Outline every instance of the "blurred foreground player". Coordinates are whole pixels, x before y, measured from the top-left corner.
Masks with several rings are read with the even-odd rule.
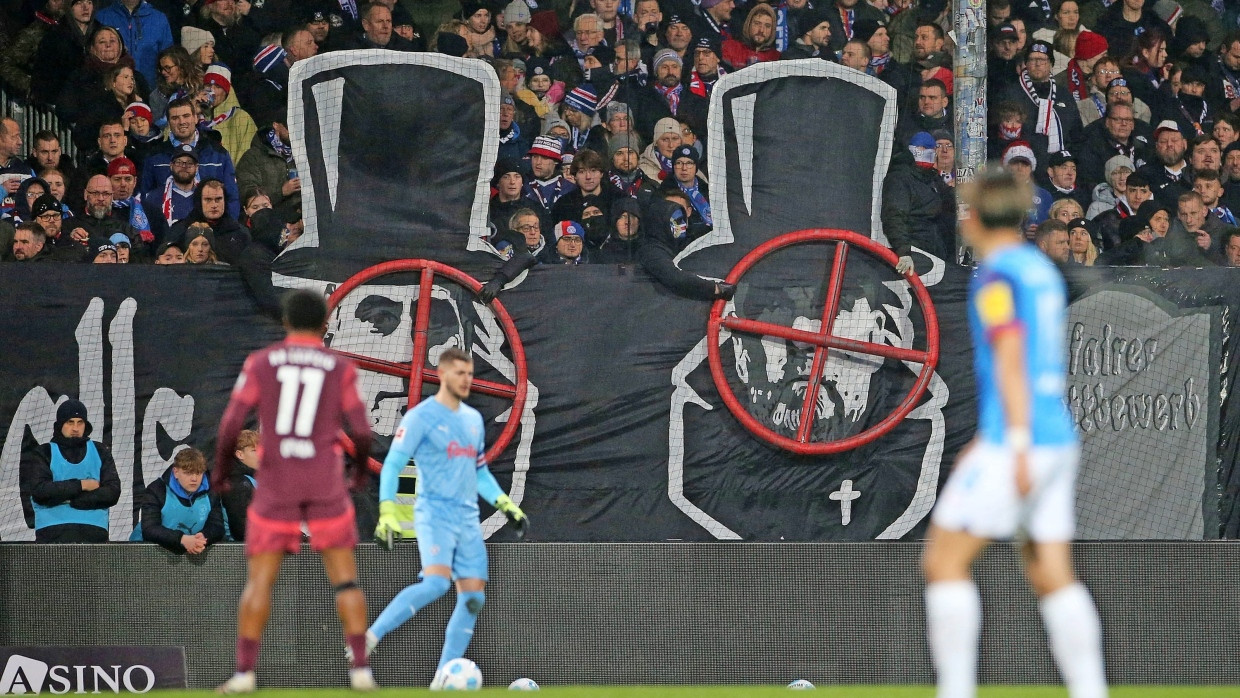
[[[426,399],[403,417],[380,474],[380,518],[375,534],[381,543],[390,547],[393,539],[401,535],[401,525],[395,513],[398,478],[411,457],[418,468],[415,526],[422,569],[421,581],[400,591],[366,633],[368,652],[387,634],[409,620],[418,611],[446,594],[452,580],[456,581],[457,601],[448,625],[436,674],[449,661],[463,656],[471,640],[476,620],[484,604],[488,561],[479,520],[478,497],[482,497],[506,515],[523,536],[529,519],[500,487],[485,462],[485,428],[481,413],[462,402],[469,396],[473,379],[473,362],[467,353],[453,347],[441,354],[438,367],[440,386],[436,395]],[[356,657],[355,645],[350,644],[350,657]]]
[[[335,591],[337,608],[348,644],[357,648],[349,678],[355,690],[373,690],[377,687],[363,651],[367,613],[363,594],[358,585],[353,547],[357,544],[354,511],[346,486],[339,434],[343,426],[355,441],[357,463],[367,462],[371,439],[368,415],[357,390],[355,365],[322,347],[322,337],[326,329],[327,307],[322,297],[308,291],[293,291],[283,299],[283,321],[288,338],[248,356],[220,425],[213,488],[227,490],[237,438],[251,409],[259,412],[261,464],[247,517],[246,548],[249,575],[239,604],[236,673],[216,690],[221,693],[247,693],[256,690],[256,667],[262,635],[270,614],[271,595],[284,555],[298,553],[302,540],[301,525],[304,521]]]
[[[1054,657],[1072,698],[1103,698],[1106,694],[1099,615],[1087,590],[1073,576],[1070,546],[1074,533],[1074,493],[1080,447],[1064,402],[1066,289],[1061,276],[1052,263],[1034,247],[1025,243],[1020,224],[1031,203],[1031,191],[1003,171],[986,171],[962,192],[969,211],[961,223],[963,236],[982,260],[970,290],[969,320],[972,328],[979,401],[979,433],[962,453],[934,509],[923,561],[929,640],[937,673],[939,698],[971,698],[975,695],[981,611],[980,597],[971,576],[971,564],[991,540],[1022,535],[1026,574],[1036,594]]]

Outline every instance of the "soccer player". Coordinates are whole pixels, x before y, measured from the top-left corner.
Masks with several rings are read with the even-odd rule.
[[[367,652],[373,649],[383,637],[449,591],[450,581],[456,579],[457,602],[448,624],[438,668],[463,655],[472,637],[477,617],[484,605],[487,574],[487,554],[482,537],[477,499],[481,496],[506,515],[523,534],[529,519],[500,487],[484,461],[485,441],[484,421],[480,413],[463,402],[469,395],[473,378],[473,362],[467,353],[452,347],[441,354],[438,367],[440,386],[437,394],[421,402],[403,417],[380,474],[380,515],[375,537],[390,546],[390,541],[402,534],[395,501],[399,475],[411,457],[418,471],[415,526],[422,569],[421,581],[400,591],[366,632]]]
[[[327,308],[322,296],[305,290],[288,293],[282,303],[287,339],[248,356],[220,425],[212,487],[226,491],[237,440],[249,412],[257,410],[260,426],[260,463],[254,495],[247,514],[246,551],[249,577],[239,602],[236,673],[217,690],[221,693],[247,693],[256,690],[256,667],[262,635],[270,614],[271,593],[285,555],[299,552],[304,522],[335,591],[337,608],[348,644],[357,648],[350,673],[350,685],[358,691],[378,688],[364,653],[367,612],[363,593],[358,586],[354,551],[357,538],[354,510],[347,490],[339,433],[343,426],[355,441],[357,463],[367,462],[371,439],[368,415],[357,389],[355,365],[322,347],[322,338],[326,330]],[[363,474],[360,467],[354,478],[360,480]]]
[[[1087,590],[1074,577],[1069,546],[1074,534],[1074,492],[1080,448],[1064,402],[1066,287],[1057,269],[1037,248],[1027,244],[1019,225],[1030,206],[1031,191],[1004,171],[986,171],[962,191],[969,213],[961,223],[963,236],[983,260],[970,289],[969,319],[974,337],[974,357],[979,399],[979,429],[976,438],[962,453],[934,508],[923,560],[929,641],[937,673],[939,698],[970,698],[975,695],[981,611],[979,593],[971,577],[971,564],[991,540],[1022,534],[1026,574],[1036,594],[1052,652],[1072,698],[1103,698],[1106,694],[1099,615]]]

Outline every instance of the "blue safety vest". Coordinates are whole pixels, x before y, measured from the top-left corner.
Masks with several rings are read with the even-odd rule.
[[[109,527],[109,513],[107,509],[79,509],[72,507],[68,501],[52,506],[44,506],[32,501],[35,517],[35,529],[38,530],[53,526],[69,524],[77,524],[97,526],[107,531]],[[53,480],[57,481],[72,480],[99,480],[101,472],[102,460],[93,441],[87,441],[86,454],[81,463],[70,463],[62,454],[57,444],[50,443],[50,463]]]

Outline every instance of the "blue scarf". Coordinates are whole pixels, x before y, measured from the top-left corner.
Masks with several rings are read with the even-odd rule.
[[[271,145],[275,152],[286,160],[286,162],[291,164],[293,161],[293,152],[291,146],[283,143],[278,136],[274,128],[266,130],[266,142]]]
[[[786,5],[781,5],[776,9],[775,38],[775,48],[781,52],[786,51],[790,43],[789,28],[789,11]]]
[[[705,196],[702,194],[695,178],[694,183],[690,186],[677,182],[680,190],[688,196],[693,207],[703,219],[706,224],[713,226],[713,219],[711,214],[710,205]]]
[[[1237,220],[1230,210],[1226,207],[1220,205],[1211,211],[1216,217],[1228,225],[1233,227],[1237,225]]]
[[[511,125],[508,134],[506,135],[501,132],[499,141],[501,145],[507,144],[519,139],[521,132],[518,123],[514,120]]]
[[[668,175],[672,173],[673,167],[673,163],[669,158],[662,156],[660,152],[655,148],[652,152],[661,168],[660,175],[660,181],[665,180]]]
[[[151,235],[150,224],[138,197],[132,197],[125,200],[112,202],[115,209],[128,208],[129,214],[128,218],[129,224],[133,231],[145,240]]]

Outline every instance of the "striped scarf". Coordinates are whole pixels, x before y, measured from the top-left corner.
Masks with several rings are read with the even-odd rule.
[[[891,60],[891,55],[890,52],[872,57],[869,64],[870,74],[877,76],[883,72]]]
[[[182,218],[174,218],[173,206],[174,186],[174,178],[169,175],[164,189],[161,207],[161,213],[168,226],[173,225]],[[199,177],[197,173],[195,174],[194,185],[196,189],[199,182]],[[190,198],[192,202],[192,196]]]
[[[710,205],[706,198],[702,193],[695,177],[695,179],[692,185],[686,185],[677,181],[679,189],[688,196],[692,205],[696,211],[703,219],[706,224],[713,226],[713,219],[711,213]]]
[[[667,102],[670,111],[673,116],[677,115],[681,92],[683,88],[683,82],[672,88],[667,88],[656,84],[655,88],[659,95]]]

